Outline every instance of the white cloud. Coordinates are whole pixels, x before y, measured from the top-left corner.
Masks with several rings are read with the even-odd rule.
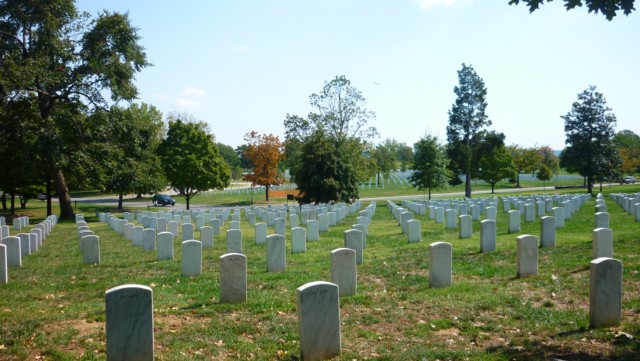
[[[245,45],[237,45],[239,46],[234,46],[229,49],[233,52],[243,52],[247,51],[248,47]]]
[[[439,5],[444,5],[449,6],[453,5],[453,4],[455,0],[413,0],[421,9],[426,11],[427,10],[434,6]]]
[[[193,108],[197,108],[201,106],[201,101],[206,95],[205,91],[201,89],[194,87],[187,87],[175,98],[170,102],[183,108],[187,108],[191,109]]]

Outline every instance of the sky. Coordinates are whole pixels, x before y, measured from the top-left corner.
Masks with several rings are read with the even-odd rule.
[[[559,151],[565,145],[564,123],[560,116],[567,114],[580,93],[591,85],[604,95],[617,120],[616,132],[627,128],[640,135],[640,117],[637,106],[640,102],[640,13],[620,14],[611,21],[582,9],[566,11],[561,0],[557,0],[530,14],[526,5],[510,6],[507,0],[215,0],[170,1],[164,0],[78,0],[78,8],[95,16],[103,10],[127,12],[152,65],[136,75],[135,83],[139,90],[139,101],[154,105],[166,115],[171,112],[186,113],[208,124],[217,141],[235,147],[245,143],[243,136],[252,130],[284,137],[284,120],[287,114],[305,116],[314,109],[309,105],[309,95],[322,91],[323,85],[341,74],[366,98],[366,107],[377,115],[369,124],[376,127],[380,136],[374,141],[379,144],[389,137],[411,146],[426,134],[436,135],[445,143],[448,112],[455,100],[453,89],[458,83],[457,72],[464,64],[471,65],[483,80],[488,91],[486,112],[493,124],[487,128],[506,134],[505,143],[529,147],[546,145]]]

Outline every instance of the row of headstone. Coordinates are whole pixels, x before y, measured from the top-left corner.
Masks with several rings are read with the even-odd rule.
[[[100,246],[99,237],[92,231],[90,229],[82,214],[77,214],[75,220],[76,218],[77,235],[84,265],[85,264],[100,264]]]
[[[609,196],[629,215],[633,216],[636,222],[640,222],[640,193],[631,194],[615,193]]]
[[[9,266],[16,266],[21,267],[24,258],[38,251],[43,244],[43,242],[57,224],[57,216],[51,215],[42,222],[33,226],[29,232],[24,232],[11,236],[9,227],[4,223],[0,228],[0,284],[6,284],[9,280]],[[25,227],[29,225],[27,217],[18,217],[23,219],[20,223],[25,222]],[[25,230],[23,226],[18,230]],[[24,218],[27,218],[26,222]],[[14,219],[14,225],[16,224]]]

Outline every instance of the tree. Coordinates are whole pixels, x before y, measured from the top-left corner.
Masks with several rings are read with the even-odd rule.
[[[603,14],[610,21],[616,16],[618,11],[621,10],[626,15],[628,15],[635,10],[634,5],[635,0],[564,0],[566,9],[571,10],[575,8],[576,6],[581,7],[584,2],[587,6],[589,13],[593,12],[597,14],[599,12]],[[528,5],[531,13],[538,9],[540,4],[545,2],[543,0],[510,0],[508,4],[519,4],[520,1]],[[547,0],[547,2],[551,2],[553,0]]]
[[[222,143],[217,143],[216,145],[218,149],[220,154],[224,160],[231,171],[232,179],[241,179],[242,172],[240,156],[237,150],[230,146]]]
[[[513,160],[513,163],[516,169],[516,187],[520,188],[520,173],[531,173],[538,169],[543,159],[538,148],[534,147],[526,148],[513,144],[508,149]]]
[[[282,144],[279,137],[272,135],[260,134],[254,131],[246,134],[244,139],[249,143],[243,155],[250,161],[253,166],[251,174],[244,175],[246,180],[252,182],[252,186],[257,184],[265,187],[266,191],[265,193],[267,203],[269,200],[269,187],[282,183],[282,178],[279,173],[278,165],[283,157]]]
[[[212,189],[223,189],[230,184],[230,170],[220,155],[214,143],[213,136],[207,133],[205,123],[186,120],[184,121],[174,114],[170,116],[168,132],[165,139],[161,142],[158,151],[165,174],[172,188],[186,199],[186,208],[189,209],[191,198],[200,192]],[[183,119],[189,117],[182,115]]]
[[[447,168],[448,162],[445,152],[445,148],[440,144],[435,136],[427,134],[414,144],[414,149],[413,172],[409,178],[409,182],[420,190],[428,189],[428,198],[431,199],[431,193],[432,189],[437,189],[444,188],[450,175]]]
[[[374,164],[376,177],[378,178],[378,184],[380,184],[380,175],[382,175],[386,178],[388,178],[393,170],[395,170],[395,160],[397,159],[395,141],[391,139],[387,139],[382,144],[377,145],[373,151],[374,155]]]
[[[38,132],[41,149],[47,150],[42,156],[47,162],[59,199],[61,219],[74,218],[64,171],[66,155],[63,151],[63,133],[76,128],[77,118],[70,114],[83,111],[87,106],[95,108],[107,104],[102,95],[110,93],[112,101],[135,99],[137,90],[133,83],[134,75],[149,64],[143,49],[138,43],[139,37],[136,29],[132,27],[126,14],[103,12],[93,21],[86,13],[78,13],[73,0],[38,0],[34,1],[4,0],[0,2],[0,90],[0,95],[7,101],[33,99],[40,120]]]
[[[491,185],[491,193],[494,194],[495,184],[501,180],[507,178],[515,176],[516,170],[510,152],[503,146],[499,147],[495,148],[486,156],[481,158],[480,163],[480,178]]]
[[[552,172],[550,168],[546,165],[545,163],[541,164],[538,170],[536,175],[537,179],[543,181],[543,189],[546,187],[545,182],[551,179],[552,177]]]
[[[612,139],[615,133],[616,117],[607,106],[604,96],[596,90],[595,86],[591,86],[578,95],[578,100],[573,103],[571,111],[565,115],[560,117],[565,121],[566,147],[560,156],[561,166],[571,172],[577,172],[587,180],[587,192],[592,194],[593,182],[598,178],[602,178],[605,168],[615,163],[614,159],[617,155],[612,144]]]
[[[631,130],[622,130],[615,135],[613,141],[621,160],[621,171],[627,174],[633,174],[640,171],[640,137]]]
[[[371,143],[372,139],[377,135],[376,129],[367,125],[368,121],[375,117],[374,113],[366,109],[365,100],[360,91],[353,87],[348,79],[343,76],[338,76],[330,82],[326,82],[321,92],[310,96],[310,103],[316,112],[311,112],[307,118],[287,114],[284,121],[286,135],[285,140],[286,165],[289,166],[294,179],[299,179],[298,173],[312,171],[312,169],[301,169],[307,155],[303,150],[318,151],[312,146],[306,146],[308,142],[321,134],[322,138],[327,138],[333,145],[330,149],[337,153],[330,159],[338,159],[346,167],[340,171],[335,172],[334,176],[343,175],[347,178],[336,183],[346,185],[346,181],[352,182],[344,192],[352,194],[348,189],[357,188],[357,184],[370,178],[375,172]],[[308,190],[300,188],[303,193]]]
[[[298,198],[301,203],[326,203],[337,201],[350,203],[358,197],[358,184],[355,171],[349,162],[344,161],[336,150],[336,143],[324,133],[324,129],[318,129],[310,135],[302,145],[299,170],[294,174],[294,180],[298,186],[299,194]]]
[[[559,158],[554,150],[553,150],[548,146],[541,146],[538,151],[541,159],[542,164],[546,165],[552,173],[553,176],[559,174],[560,168],[560,162]]]
[[[398,143],[397,153],[398,160],[400,163],[400,171],[404,171],[410,167],[413,161],[414,157],[413,148],[409,146],[404,143]]]
[[[483,80],[477,74],[472,66],[466,66],[463,62],[462,67],[458,72],[459,85],[453,88],[457,98],[448,113],[449,117],[449,123],[447,127],[447,138],[448,142],[447,151],[450,161],[450,168],[455,176],[465,174],[465,196],[471,198],[471,180],[472,170],[477,168],[479,164],[472,164],[473,154],[472,139],[480,133],[484,127],[492,125],[485,112],[487,105],[485,98],[487,93]]]
[[[92,117],[98,123],[92,136],[97,146],[103,157],[102,166],[105,174],[102,182],[104,189],[118,194],[118,208],[122,210],[123,202],[123,195],[128,194],[148,194],[157,192],[164,188],[166,184],[159,157],[157,156],[156,151],[163,137],[163,129],[164,125],[161,112],[153,106],[143,103],[139,104],[133,104],[127,108],[114,106],[107,112],[99,112]]]

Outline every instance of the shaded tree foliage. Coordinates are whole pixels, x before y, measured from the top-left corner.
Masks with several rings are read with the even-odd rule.
[[[205,123],[184,121],[173,115],[169,121],[168,131],[166,137],[161,143],[158,149],[165,175],[173,189],[186,199],[186,208],[189,209],[191,198],[200,192],[215,189],[221,190],[229,185],[231,176],[229,168],[220,155],[214,141],[213,136],[207,133]]]
[[[610,176],[613,169],[606,169],[616,166],[618,157],[612,142],[615,131],[616,117],[607,106],[604,96],[596,90],[595,86],[591,86],[578,95],[578,100],[573,103],[571,111],[565,115],[560,117],[565,121],[566,147],[560,156],[561,166],[571,172],[576,172],[586,178],[588,193],[592,193],[593,184],[595,180]]]
[[[545,163],[541,164],[536,174],[537,179],[543,181],[543,189],[546,185],[545,182],[551,179],[553,174],[551,170]]]
[[[138,92],[133,83],[134,75],[148,65],[143,48],[138,43],[139,37],[136,29],[132,27],[126,14],[103,12],[95,19],[91,19],[87,13],[78,13],[73,0],[5,0],[0,2],[0,96],[5,97],[4,102],[31,99],[36,103],[39,120],[39,148],[47,150],[42,155],[55,185],[59,200],[61,218],[74,218],[65,174],[75,171],[73,163],[66,161],[68,148],[64,149],[69,133],[79,128],[78,123],[83,118],[76,115],[90,108],[104,106],[106,102],[102,95],[109,94],[113,101],[134,99]],[[78,159],[83,155],[71,155]],[[76,132],[75,137],[82,136]]]
[[[640,172],[640,136],[629,130],[621,130],[614,137],[613,142],[618,152],[621,162],[621,171],[628,174],[632,174]]]
[[[584,4],[587,6],[589,13],[593,12],[596,14],[601,13],[610,21],[616,16],[618,11],[622,12],[626,15],[628,15],[635,10],[634,5],[635,0],[564,0],[565,6],[567,10],[571,10],[576,7],[580,7]],[[528,6],[531,13],[539,9],[540,4],[543,4],[545,0],[509,0],[509,4],[519,4],[521,1]],[[553,0],[547,0],[547,2],[551,2]]]
[[[490,184],[491,188],[491,192],[493,195],[495,188],[495,184],[503,179],[512,177],[515,175],[516,171],[510,152],[502,145],[494,148],[480,159],[480,165],[479,178]]]
[[[516,186],[520,188],[520,173],[533,173],[537,169],[538,169],[543,160],[542,155],[537,147],[526,148],[515,144],[508,147],[508,149],[511,155],[516,171]]]
[[[221,156],[227,164],[231,172],[232,179],[240,179],[242,174],[241,162],[240,157],[237,150],[230,146],[222,143],[217,143],[216,145],[218,149]]]

